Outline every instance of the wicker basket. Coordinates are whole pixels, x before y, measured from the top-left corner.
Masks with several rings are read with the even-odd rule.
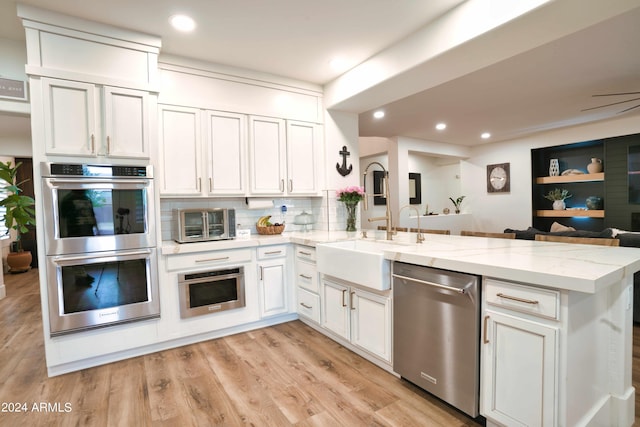
[[[255,225],[257,226],[256,227],[258,234],[263,235],[276,235],[280,234],[284,231],[285,227],[285,225],[284,224],[276,226],[277,225],[265,226],[267,227]]]

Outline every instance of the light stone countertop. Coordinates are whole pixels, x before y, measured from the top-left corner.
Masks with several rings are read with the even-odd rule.
[[[415,233],[399,233],[393,238],[394,247],[384,247],[384,257],[392,261],[398,261],[544,286],[552,288],[589,293],[595,293],[640,270],[640,248],[615,247],[520,240],[429,234],[425,234],[425,241],[421,244],[415,244]],[[181,254],[217,250],[224,250],[278,244],[295,243],[309,246],[343,240],[361,238],[361,232],[349,233],[342,231],[314,231],[305,232],[287,232],[277,236],[251,235],[250,239],[181,244],[169,241],[162,241],[161,255]],[[369,230],[367,240],[384,241],[384,232]]]

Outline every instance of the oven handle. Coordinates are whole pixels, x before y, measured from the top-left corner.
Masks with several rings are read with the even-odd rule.
[[[117,251],[117,253],[113,253],[108,255],[95,253],[83,255],[73,256],[65,255],[61,255],[53,257],[53,260],[57,262],[62,261],[67,262],[80,261],[89,259],[104,258],[112,256],[126,256],[147,255],[152,254],[151,250],[137,250],[135,251]]]
[[[75,179],[53,178],[48,178],[49,183],[53,185],[60,184],[124,184],[147,185],[151,182],[147,178],[141,179],[123,179],[119,178],[105,179],[104,178],[98,179],[93,178]]]

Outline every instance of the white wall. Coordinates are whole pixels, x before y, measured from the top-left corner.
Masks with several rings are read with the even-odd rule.
[[[467,208],[473,215],[473,229],[482,231],[500,232],[507,228],[524,229],[532,225],[531,182],[531,162],[530,153],[531,149],[631,134],[640,133],[640,121],[635,117],[628,117],[538,134],[530,137],[492,144],[481,145],[473,149],[471,157],[461,163],[461,194],[466,195],[465,203]],[[511,186],[510,193],[487,193],[486,184],[486,165],[491,164],[510,162],[511,178]]]

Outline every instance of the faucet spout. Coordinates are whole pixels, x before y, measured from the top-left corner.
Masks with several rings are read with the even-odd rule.
[[[420,214],[418,210],[415,206],[408,205],[402,206],[398,212],[398,217],[400,217],[401,211],[405,208],[413,209],[415,211],[417,219],[417,230],[416,243],[421,244],[425,239],[423,233],[421,232],[420,225]]]
[[[382,220],[386,221],[386,240],[392,240],[394,232],[392,221],[392,215],[390,207],[389,175],[389,173],[380,162],[375,161],[368,164],[365,169],[363,175],[363,187],[365,194],[363,201],[363,209],[368,211],[368,196],[376,196],[379,194],[366,194],[366,178],[368,170],[372,165],[376,165],[380,167],[384,173],[384,189],[381,195],[385,196],[386,213],[384,217],[369,218],[369,222]]]

